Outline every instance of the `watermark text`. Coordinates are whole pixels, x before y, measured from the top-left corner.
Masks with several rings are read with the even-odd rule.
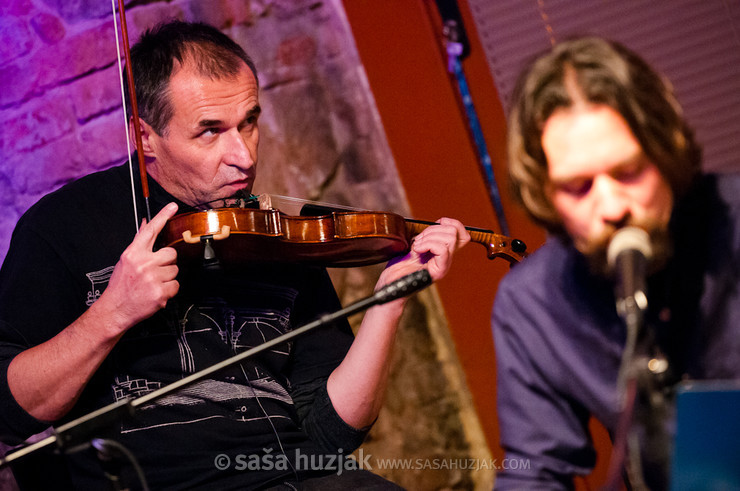
[[[263,449],[262,453],[249,455],[239,454],[232,456],[223,453],[216,456],[213,464],[218,470],[257,471],[269,471],[274,470],[287,471],[293,469],[297,471],[329,471],[339,475],[346,471],[363,469],[368,471],[379,470],[468,470],[472,471],[489,470],[497,471],[508,470],[525,470],[530,468],[530,459],[491,459],[469,458],[375,458],[361,449],[355,454],[345,454],[341,448],[335,454],[306,454],[297,449],[291,456],[281,453],[273,453],[272,449]]]

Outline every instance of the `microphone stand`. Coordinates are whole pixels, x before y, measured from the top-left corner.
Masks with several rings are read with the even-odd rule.
[[[637,490],[648,489],[643,479],[642,465],[640,455],[639,439],[633,428],[634,417],[646,381],[644,377],[647,359],[642,352],[637,356],[638,348],[637,343],[643,333],[644,310],[648,306],[646,302],[636,302],[634,294],[625,298],[617,301],[617,311],[626,328],[626,339],[617,379],[617,394],[620,413],[613,445],[613,452],[608,471],[606,490],[615,490],[620,489],[620,479],[625,463],[628,463],[628,478],[633,488]]]
[[[340,319],[347,317],[376,305],[386,303],[409,295],[426,287],[432,283],[431,274],[425,269],[421,269],[386,285],[373,294],[333,313],[325,314],[316,320],[275,338],[154,391],[134,399],[123,399],[55,428],[53,434],[39,441],[11,453],[0,459],[0,470],[40,450],[56,445],[56,450],[70,453],[89,447],[91,441],[100,429],[108,426],[125,417],[133,417],[137,409],[180,390],[213,374],[317,328],[328,325]]]
[[[654,332],[645,328],[644,316],[648,305],[645,285],[639,280],[645,277],[646,258],[642,255],[620,254],[619,260],[627,262],[627,269],[638,272],[635,278],[619,278],[616,286],[617,296],[617,312],[626,327],[626,339],[617,379],[617,393],[620,412],[605,489],[619,489],[620,475],[626,461],[629,480],[635,489],[649,489],[644,481],[643,462],[641,457],[640,436],[633,424],[635,420],[643,426],[645,448],[653,463],[657,464],[663,479],[667,480],[669,452],[669,438],[663,426],[668,410],[668,402],[663,390],[665,378],[668,370],[668,361],[655,344]]]

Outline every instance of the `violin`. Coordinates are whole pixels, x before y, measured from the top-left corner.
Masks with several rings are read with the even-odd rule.
[[[171,218],[162,232],[163,245],[176,248],[180,263],[187,265],[201,261],[205,264],[238,264],[252,262],[286,262],[317,265],[327,267],[353,267],[380,263],[408,252],[413,237],[435,222],[407,219],[395,213],[349,209],[332,205],[303,201],[299,215],[286,213],[272,206],[272,196],[262,195],[252,199],[259,199],[259,209],[239,207],[226,207],[184,213]],[[502,258],[514,265],[526,256],[526,246],[523,242],[488,230],[466,227],[471,236],[471,241],[485,245],[489,259]]]

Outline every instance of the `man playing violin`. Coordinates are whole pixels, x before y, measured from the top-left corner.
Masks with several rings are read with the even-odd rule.
[[[0,401],[0,435],[17,440],[122,399],[143,395],[286,332],[340,306],[325,269],[285,264],[251,264],[233,268],[184,270],[178,267],[176,251],[156,246],[158,235],[171,217],[211,201],[251,192],[256,173],[260,110],[256,69],[243,49],[213,27],[173,21],[146,33],[131,51],[154,217],[136,232],[130,224],[131,192],[126,168],[122,166],[87,176],[43,198],[19,220],[0,278]],[[117,422],[105,435],[128,447],[138,461],[153,488],[238,488],[313,489],[398,488],[370,472],[312,465],[317,456],[344,458],[358,447],[378,415],[389,374],[389,359],[405,299],[368,309],[355,339],[346,321],[316,330],[140,410],[134,417]],[[423,267],[437,280],[448,272],[454,252],[470,240],[460,222],[445,218],[416,237],[408,255],[390,262],[379,278],[379,287]],[[77,489],[99,488],[102,474],[91,450],[68,455],[62,462]],[[123,465],[125,483],[132,484],[131,469]]]
[[[740,212],[740,181],[737,176],[701,176],[699,148],[668,83],[633,52],[620,45],[597,38],[579,38],[560,43],[536,59],[520,78],[509,122],[510,171],[517,196],[531,217],[551,232],[547,243],[504,278],[498,291],[492,318],[497,359],[498,405],[502,444],[509,459],[526,459],[529,465],[497,474],[497,489],[572,489],[574,476],[589,474],[596,462],[587,422],[592,415],[602,422],[620,445],[631,439],[629,466],[637,488],[666,489],[667,447],[671,388],[680,379],[740,379],[740,298],[737,286]],[[609,246],[628,226],[645,231],[653,253],[647,269],[647,309],[634,346],[635,357],[625,357],[628,323],[619,317],[615,302],[615,272],[606,259]],[[624,414],[633,414],[643,452],[617,423]],[[650,370],[642,369],[639,386],[630,383],[636,358],[653,359]],[[612,474],[618,485],[622,465],[616,465]],[[633,411],[625,401],[634,400]]]

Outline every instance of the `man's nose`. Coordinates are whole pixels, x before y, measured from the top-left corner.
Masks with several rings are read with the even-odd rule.
[[[609,176],[599,176],[594,180],[593,189],[595,199],[596,212],[602,221],[617,224],[622,223],[629,214],[630,206],[629,197],[623,188],[622,184]]]
[[[256,150],[256,146],[253,148],[249,145],[244,136],[235,128],[228,131],[226,137],[226,148],[224,156],[224,162],[228,165],[240,168],[244,170],[248,169],[254,165],[256,161],[256,155],[252,155]]]

